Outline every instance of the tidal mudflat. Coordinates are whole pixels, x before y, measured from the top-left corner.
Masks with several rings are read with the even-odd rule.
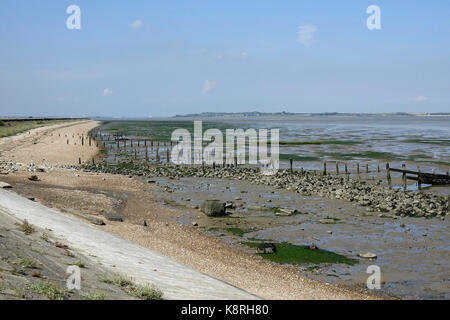
[[[180,220],[186,224],[197,223],[204,232],[220,237],[225,241],[236,244],[243,244],[242,250],[255,250],[247,247],[244,243],[266,241],[310,246],[312,242],[319,248],[338,254],[355,261],[355,263],[305,263],[297,266],[302,273],[316,279],[361,287],[365,286],[368,275],[365,271],[369,265],[379,265],[382,273],[382,292],[405,298],[421,298],[450,299],[450,271],[448,267],[450,260],[450,224],[449,220],[402,217],[370,212],[363,207],[340,200],[330,200],[312,196],[301,196],[290,191],[251,184],[242,181],[190,178],[182,178],[176,181],[165,178],[155,178],[160,187],[155,194],[157,200],[168,205],[186,208],[186,215]],[[228,216],[221,218],[209,218],[196,210],[202,201],[207,199],[220,199],[229,203]],[[275,208],[286,208],[298,210],[296,214],[282,216]],[[369,260],[358,257],[358,253],[371,252],[377,255],[376,260]]]
[[[280,127],[280,159],[282,168],[289,168],[289,159],[293,159],[294,174],[290,175],[286,170],[272,179],[259,178],[252,168],[226,168],[176,167],[162,163],[169,147],[170,132],[177,127],[191,129],[192,121],[109,122],[93,131],[105,142],[106,152],[105,163],[97,166],[82,165],[83,170],[98,172],[117,173],[153,180],[159,186],[154,195],[161,205],[179,208],[185,213],[178,219],[185,225],[195,225],[204,233],[217,237],[242,251],[258,254],[255,248],[261,242],[274,242],[279,250],[276,255],[261,255],[275,262],[295,265],[302,274],[324,281],[365,288],[368,266],[375,265],[381,267],[382,285],[381,293],[403,298],[422,298],[450,299],[450,247],[448,186],[425,188],[418,193],[416,184],[409,182],[406,192],[401,189],[401,174],[392,174],[392,190],[386,185],[386,173],[382,170],[386,161],[398,169],[405,162],[406,168],[415,170],[419,164],[424,172],[435,170],[445,174],[449,169],[450,127],[446,119],[321,119],[207,122],[205,128],[267,128]],[[219,218],[207,217],[198,210],[202,201],[216,199],[227,203],[227,216]],[[323,161],[327,161],[332,169],[323,175]],[[376,259],[366,259],[359,256],[365,253],[374,253]],[[348,165],[349,174],[343,175],[343,164]],[[340,174],[334,168],[335,161],[340,167]],[[116,138],[123,139],[120,147]]]

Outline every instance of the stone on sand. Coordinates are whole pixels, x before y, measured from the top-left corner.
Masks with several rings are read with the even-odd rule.
[[[215,216],[224,216],[225,214],[225,202],[218,200],[205,200],[201,205],[200,210],[208,216],[214,217]]]

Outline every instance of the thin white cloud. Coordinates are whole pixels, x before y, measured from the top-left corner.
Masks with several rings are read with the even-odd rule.
[[[202,89],[203,94],[205,94],[212,90],[216,85],[216,82],[215,81],[205,80],[204,84],[203,85],[203,91]]]
[[[248,53],[245,51],[244,50],[241,54],[241,57],[246,58],[248,57]]]
[[[109,88],[105,88],[103,91],[103,96],[108,96],[113,94],[113,91],[110,89]]]
[[[414,97],[414,101],[419,102],[423,102],[427,100],[428,100],[428,98],[424,96],[420,95],[422,96],[417,96],[415,99]]]
[[[133,29],[138,29],[142,27],[143,26],[143,22],[142,21],[138,19],[139,20],[136,20],[130,24],[130,27]]]
[[[314,35],[317,30],[317,27],[313,25],[302,25],[298,27],[297,37],[297,41],[306,47],[310,47],[316,40],[314,39]]]

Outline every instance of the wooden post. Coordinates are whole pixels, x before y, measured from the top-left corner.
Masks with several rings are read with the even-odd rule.
[[[360,172],[360,166],[358,162],[357,165],[357,174],[359,178]]]
[[[290,163],[290,171],[292,174],[293,170],[293,159],[291,158],[289,159]]]
[[[169,149],[167,147],[166,150],[167,163],[171,162],[170,161]]]
[[[89,136],[89,146],[91,146],[91,136]]]
[[[83,138],[82,136],[81,141],[82,146],[84,146],[84,136]]]
[[[391,178],[390,171],[389,163],[386,163],[386,168],[387,180],[389,188],[392,188]]]
[[[339,164],[337,160],[336,163],[336,175],[339,175]]]
[[[348,175],[348,170],[347,163],[344,163],[344,166],[345,174]]]
[[[145,150],[145,159],[148,163],[149,158],[148,160],[148,148],[146,145]]]
[[[421,187],[421,171],[420,166],[417,166],[418,178],[418,190],[419,190],[423,189]]]
[[[366,172],[368,175],[369,172],[368,165],[366,162]]]
[[[377,171],[379,174],[380,171],[380,167],[378,163],[377,165]]]
[[[238,161],[237,157],[237,153],[234,158],[234,165],[236,169],[237,167]]]
[[[213,171],[215,171],[216,165],[214,161],[213,164]]]
[[[93,157],[92,160],[92,165],[95,165],[95,161]]]
[[[69,139],[67,139],[67,146],[69,143]]]
[[[403,187],[404,191],[406,191],[407,184],[406,173],[404,172],[402,173]],[[402,170],[406,170],[406,164],[403,163],[402,166]]]
[[[81,158],[79,158],[78,161],[79,165],[81,165]]]
[[[323,175],[326,175],[327,174],[327,170],[326,161],[324,161],[324,164]]]

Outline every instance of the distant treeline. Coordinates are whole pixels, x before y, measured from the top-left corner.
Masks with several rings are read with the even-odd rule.
[[[71,120],[87,120],[88,118],[45,118],[36,118],[31,117],[27,118],[0,118],[0,121],[5,122],[9,122],[28,121],[47,121],[62,120],[66,121]]]
[[[207,112],[192,114],[176,115],[172,118],[182,118],[203,117],[207,118],[220,117],[249,117],[272,116],[305,116],[309,117],[316,116],[409,116],[413,117],[420,116],[450,116],[450,113],[425,113],[421,114],[413,113],[402,112],[390,113],[342,113],[336,112],[314,113],[295,113],[285,112],[267,113],[255,111],[251,112],[237,112],[233,113],[221,112]]]

